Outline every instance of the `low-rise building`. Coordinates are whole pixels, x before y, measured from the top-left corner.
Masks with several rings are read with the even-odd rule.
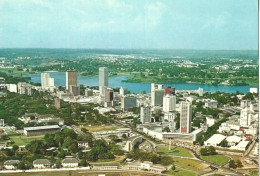
[[[84,149],[89,148],[89,145],[87,141],[80,141],[76,142],[78,143],[78,148],[83,148]]]
[[[226,139],[226,136],[219,134],[215,134],[211,136],[208,140],[204,142],[204,145],[209,146],[218,146],[222,141]]]
[[[128,165],[125,167],[129,170],[143,170],[155,173],[161,173],[167,170],[166,169],[165,167],[157,166],[153,166],[153,163],[148,161],[145,161],[139,165],[133,165],[135,164]]]
[[[119,169],[119,166],[108,166],[110,165],[104,166],[99,166],[95,165],[91,168],[94,170],[115,170]]]
[[[37,159],[33,161],[33,167],[36,168],[40,168],[38,169],[43,168],[49,168],[51,165],[50,161],[46,159]]]
[[[230,149],[238,150],[245,151],[246,151],[246,150],[248,147],[251,141],[241,141],[235,146],[230,147]]]
[[[50,125],[48,126],[43,126],[29,127],[25,127],[24,130],[24,134],[27,136],[38,136],[43,135],[47,133],[55,133],[55,132],[60,130],[61,128],[57,125]]]
[[[228,146],[234,146],[238,144],[242,139],[243,138],[234,135],[232,136],[228,136],[226,139],[228,143]]]
[[[3,167],[4,165],[4,168],[9,170],[13,170],[17,168],[17,165],[21,162],[18,160],[7,160],[6,162],[5,160]]]
[[[67,158],[63,159],[61,163],[62,167],[69,168],[78,167],[78,160],[75,158]]]

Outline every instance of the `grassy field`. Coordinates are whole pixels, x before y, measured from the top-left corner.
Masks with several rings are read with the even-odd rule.
[[[183,148],[177,147],[171,147],[171,149],[170,151],[168,146],[161,146],[163,147],[159,147],[157,150],[157,154],[158,153],[176,156],[188,157],[192,157],[192,156],[189,150]]]
[[[115,126],[84,126],[84,128],[85,128],[91,132],[102,131],[112,130],[116,130],[118,128]]]
[[[219,165],[223,165],[227,163],[228,163],[229,159],[227,156],[221,155],[209,155],[207,156],[201,156],[202,159],[215,164]]]
[[[22,173],[15,173],[5,174],[1,174],[1,176],[54,176],[52,175],[59,176],[95,176],[103,174],[103,175],[110,176],[158,176],[158,174],[149,173],[145,172],[130,172],[124,171],[119,172],[105,171],[95,171],[83,170],[80,170],[76,171],[61,171],[43,172],[34,172],[28,173],[30,172]],[[194,175],[189,175],[192,176]]]
[[[42,136],[31,137],[21,136],[10,136],[10,140],[15,142],[14,145],[19,145],[17,146],[21,145],[25,145],[29,143],[34,140],[40,140],[44,137]]]
[[[198,173],[202,173],[209,165],[203,163],[199,161],[192,160],[179,158],[173,158],[174,162],[175,165],[185,168],[190,169],[188,170],[193,170]]]
[[[176,170],[172,170],[170,169],[167,173],[167,175],[182,176],[194,176],[198,175],[194,172],[188,171],[178,168],[174,169]]]

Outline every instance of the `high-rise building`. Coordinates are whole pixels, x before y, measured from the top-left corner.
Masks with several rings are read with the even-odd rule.
[[[175,88],[172,88],[171,86],[167,86],[169,87],[165,88],[165,95],[170,94],[175,95]]]
[[[151,122],[151,111],[150,107],[141,107],[140,110],[140,120],[142,124],[146,123],[147,122]]]
[[[114,93],[113,89],[109,88],[108,87],[105,91],[105,102],[112,102],[114,98]]]
[[[119,94],[123,96],[124,95],[127,93],[127,88],[120,87],[119,92]]]
[[[123,111],[130,109],[137,106],[137,101],[136,97],[132,96],[125,96],[121,98],[121,107]]]
[[[157,84],[152,83],[151,86],[151,106],[162,106],[163,104],[163,100],[164,92],[163,85]]]
[[[66,72],[66,90],[68,90],[71,94],[70,86],[77,86],[77,71],[75,70],[70,70]]]
[[[99,70],[99,86],[106,87],[108,87],[108,71],[107,67],[100,67]]]
[[[250,112],[250,108],[246,107],[247,108],[242,109],[240,113],[240,125],[243,127],[247,127],[251,125],[252,121],[252,114]]]
[[[51,78],[49,73],[41,73],[41,83],[42,89],[52,91],[54,91],[55,86],[54,85],[54,78]]]
[[[93,96],[93,90],[88,88],[86,88],[85,91],[85,96],[88,97]]]
[[[169,122],[174,122],[174,121],[176,117],[176,113],[174,112],[168,112],[164,113],[164,118],[163,118],[165,122],[167,120]]]
[[[191,132],[191,128],[192,112],[192,107],[191,103],[187,102],[183,102],[185,101],[181,102],[180,113],[180,132],[183,133],[189,133]]]
[[[176,96],[171,94],[166,94],[163,98],[163,111],[166,112],[170,112],[175,111],[176,101]]]
[[[49,87],[49,76],[50,78],[49,73],[41,73],[41,83],[42,89],[47,89],[45,88]]]
[[[200,88],[199,86],[198,92],[199,96],[203,96],[203,88]]]
[[[25,94],[29,96],[33,95],[32,94],[32,88],[31,84],[24,82],[19,82],[17,85],[18,89],[18,93],[21,94]]]
[[[70,93],[74,96],[76,96],[80,95],[80,88],[81,87],[77,86],[70,85],[69,88]]]

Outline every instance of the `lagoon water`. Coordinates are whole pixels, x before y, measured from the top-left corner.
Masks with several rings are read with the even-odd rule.
[[[258,86],[225,86],[205,85],[201,84],[179,83],[170,83],[168,84],[164,84],[165,87],[170,86],[175,87],[177,91],[178,90],[194,90],[199,88],[199,87],[203,88],[204,92],[213,92],[218,91],[230,93],[234,93],[238,91],[242,93],[248,93],[250,88],[255,87],[253,88],[258,88]],[[129,91],[136,93],[145,91],[148,93],[150,92],[150,88],[151,84],[149,83],[141,83],[123,82],[123,80],[127,80],[127,76],[116,76],[114,77],[110,77],[109,80],[109,86],[113,88],[117,88],[121,87],[128,88]],[[98,86],[98,77],[78,77],[78,84],[81,84],[85,86]],[[55,79],[55,86],[65,86],[66,82],[66,80],[65,73],[61,73],[53,72],[54,73],[50,73],[50,76]],[[37,83],[41,83],[41,74],[39,73],[37,74],[24,75],[24,76],[29,77],[31,77],[31,82]]]

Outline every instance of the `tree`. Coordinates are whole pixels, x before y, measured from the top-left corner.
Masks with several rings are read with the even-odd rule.
[[[17,166],[17,168],[21,170],[25,170],[26,168],[25,162],[23,161],[21,161]]]
[[[240,168],[243,167],[242,162],[239,160],[236,161],[236,166]]]
[[[200,154],[204,156],[208,155],[208,152],[206,148],[201,148],[200,150]]]
[[[216,154],[216,150],[215,147],[211,146],[208,148],[208,151],[209,155],[215,155]]]
[[[228,147],[228,142],[226,139],[224,140],[220,143],[221,148],[222,147]]]
[[[85,159],[84,159],[80,161],[80,166],[86,167],[88,164]]]
[[[85,128],[81,128],[81,130],[83,133],[87,133],[89,131]]]
[[[123,137],[124,139],[128,137],[127,136],[125,133],[122,135],[122,139]]]
[[[55,163],[56,167],[59,168],[61,167],[61,159],[57,159]]]
[[[236,167],[235,161],[234,160],[230,160],[229,163],[229,168],[231,168],[235,169]]]
[[[163,132],[170,132],[171,131],[169,127],[164,127],[163,130]]]
[[[18,150],[19,148],[19,146],[15,145],[14,144],[12,148],[13,152],[14,152]]]

